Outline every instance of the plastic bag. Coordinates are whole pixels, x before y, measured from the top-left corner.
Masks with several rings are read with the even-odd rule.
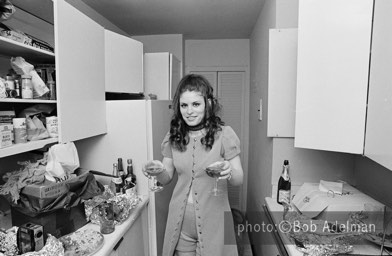
[[[11,66],[16,73],[20,75],[28,75],[32,76],[33,92],[33,97],[36,98],[40,97],[49,92],[49,90],[42,79],[34,69],[33,65],[25,61],[25,59],[21,57],[12,57],[11,60]]]
[[[68,179],[71,175],[80,165],[77,150],[73,142],[62,144],[56,144],[49,148],[48,155],[48,160],[46,168],[46,172],[45,176],[49,181],[58,182],[64,181]]]
[[[34,118],[26,117],[27,135],[27,140],[32,141],[34,141],[44,139],[49,137],[49,134],[47,130],[40,119],[39,119],[35,116],[32,117]]]

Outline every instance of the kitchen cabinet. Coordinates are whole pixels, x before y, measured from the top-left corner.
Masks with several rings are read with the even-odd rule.
[[[373,0],[322,0],[316,1],[304,0],[299,2],[298,41],[297,72],[296,110],[295,123],[295,147],[362,154],[364,143],[366,110],[371,36],[373,4]]]
[[[104,28],[69,4],[65,1],[54,1],[40,0],[41,11],[54,13],[54,20],[52,24],[40,19],[36,13],[32,14],[22,11],[24,2],[18,2],[21,6],[16,6],[24,16],[18,16],[15,22],[10,18],[8,25],[29,23],[29,26],[23,27],[26,33],[31,33],[38,30],[54,41],[55,54],[10,40],[6,38],[0,37],[0,52],[3,58],[8,59],[16,56],[20,56],[33,65],[40,64],[55,64],[56,70],[56,78],[57,100],[50,100],[0,99],[0,110],[14,109],[18,112],[27,107],[38,103],[56,105],[58,119],[59,137],[13,145],[6,148],[0,149],[0,158],[37,149],[49,144],[59,142],[63,143],[106,133],[104,74],[105,70],[104,63]],[[45,28],[37,29],[29,28],[37,24],[43,24]],[[78,127],[89,127],[89,129],[78,129]],[[12,28],[21,29],[17,25]],[[9,67],[1,67],[4,69]]]
[[[110,256],[123,256],[121,255],[133,256],[148,255],[148,214],[147,207],[144,208],[140,216],[139,215],[130,228],[125,234],[115,247]]]
[[[295,105],[296,99],[295,95],[296,91],[297,65],[297,55],[298,29],[291,28],[289,29],[270,29],[269,34],[269,43],[268,94],[268,120],[267,137],[294,137],[295,117]]]
[[[144,91],[146,95],[151,94],[156,95],[158,100],[169,100],[173,99],[175,92],[182,75],[181,72],[181,63],[173,54],[166,52],[161,52],[157,53],[144,53],[144,83],[145,89]]]
[[[105,29],[105,92],[128,93],[142,93],[144,88],[143,83],[143,44],[140,42],[133,39]]]
[[[390,83],[392,79],[392,74],[388,67],[392,66],[392,18],[391,14],[392,6],[392,2],[387,0],[376,0],[375,4],[373,30],[369,85],[368,107],[366,127],[365,150],[364,155],[387,168],[392,170],[392,118],[392,87]]]

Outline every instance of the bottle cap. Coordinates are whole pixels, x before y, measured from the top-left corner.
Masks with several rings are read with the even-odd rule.
[[[284,160],[284,165],[289,165],[289,161],[288,160]]]

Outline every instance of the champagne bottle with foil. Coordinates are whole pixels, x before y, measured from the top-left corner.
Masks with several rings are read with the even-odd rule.
[[[127,175],[125,179],[125,186],[124,184],[125,192],[128,194],[136,193],[136,176],[133,171],[133,166],[132,159],[127,159]]]
[[[289,162],[288,160],[284,160],[283,168],[282,173],[279,179],[277,191],[277,201],[279,204],[286,205],[290,205],[291,193],[291,181],[289,171]]]
[[[118,195],[123,193],[123,182],[121,178],[118,174],[118,167],[116,163],[114,163],[113,166],[113,171],[112,175],[117,176],[112,178],[110,187],[114,194]]]

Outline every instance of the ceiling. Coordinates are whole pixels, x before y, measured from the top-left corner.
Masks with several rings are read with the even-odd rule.
[[[184,39],[230,39],[249,38],[265,0],[98,0],[81,0],[84,2],[125,32],[132,36],[144,35],[167,34],[183,34]]]

